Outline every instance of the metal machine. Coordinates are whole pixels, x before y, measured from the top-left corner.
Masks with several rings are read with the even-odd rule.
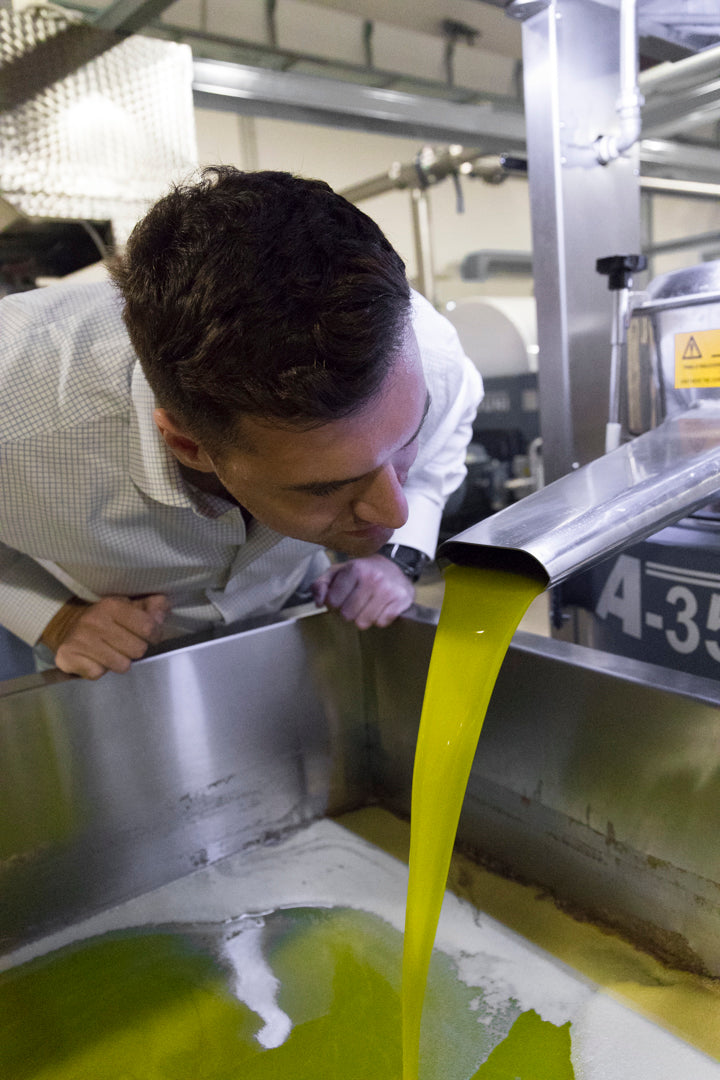
[[[640,190],[652,182],[663,147],[653,136],[673,129],[671,92],[692,97],[699,72],[717,65],[718,16],[709,9],[631,0],[616,3],[515,0],[508,10],[522,20],[529,169],[538,310],[539,388],[544,470],[549,481],[565,478],[572,492],[571,474],[591,461],[604,474],[601,458],[606,450],[655,427],[658,466],[664,458],[672,474],[671,452],[688,450],[687,430],[705,429],[709,452],[717,436],[711,430],[720,377],[706,354],[720,321],[717,303],[717,268],[710,264],[653,281],[643,294],[608,288],[596,268],[612,255],[642,251]],[[619,483],[606,555],[610,555],[624,516],[629,534],[648,537],[664,522],[680,523],[569,582],[554,591],[554,632],[568,639],[701,674],[715,676],[716,564],[712,481],[705,488],[704,500],[656,523],[655,530],[643,527],[651,503],[660,511],[658,489],[639,488],[636,455],[645,455],[643,437],[627,450],[628,479]],[[650,33],[700,53],[639,73],[638,37]],[[689,130],[709,118],[713,108],[707,96],[688,116]],[[603,504],[602,483],[585,504],[591,514]],[[692,489],[698,474],[692,469],[679,485]],[[627,333],[630,347],[626,357],[619,338]],[[652,128],[662,112],[665,126]],[[679,417],[693,407],[696,416]],[[580,551],[575,570],[584,566]]]
[[[720,656],[716,636],[720,598],[720,540],[717,501],[713,500],[638,544],[629,546],[616,558],[605,560],[589,573],[575,576],[560,591],[558,606],[573,619],[572,633],[576,640],[594,647],[717,678]],[[720,263],[712,262],[663,275],[652,282],[646,292],[631,298],[626,321],[628,344],[622,391],[624,438],[630,438],[670,417],[712,416],[720,398]],[[687,444],[690,428],[685,427],[682,440]]]

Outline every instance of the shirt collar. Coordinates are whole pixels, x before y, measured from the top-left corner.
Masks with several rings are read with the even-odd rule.
[[[174,507],[191,507],[192,503],[178,463],[165,444],[153,420],[153,412],[157,406],[153,393],[145,378],[140,363],[136,361],[131,375],[131,393],[129,470],[132,481],[145,494],[157,502]]]
[[[129,451],[129,470],[131,479],[138,489],[155,501],[171,507],[190,509],[204,517],[217,518],[228,512],[230,506],[226,500],[198,490],[188,483],[183,475],[177,460],[165,444],[153,419],[153,412],[157,406],[154,395],[144,375],[140,363],[136,361],[131,375],[131,401]]]

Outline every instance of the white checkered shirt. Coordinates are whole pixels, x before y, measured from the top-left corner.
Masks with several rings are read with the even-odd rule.
[[[180,633],[278,610],[299,587],[304,588],[328,565],[325,553],[316,545],[285,537],[256,521],[247,530],[239,507],[188,485],[151,419],[155,402],[132,349],[121,318],[121,298],[109,282],[57,286],[10,296],[0,303],[0,623],[32,645],[53,616],[72,594],[92,602],[105,595],[137,596],[163,592],[173,602],[168,631]],[[463,478],[465,449],[481,392],[479,375],[463,355],[453,328],[420,297],[415,300],[415,323],[433,405],[421,435],[420,451],[405,490],[411,510],[408,522],[392,539],[433,555],[444,501]]]

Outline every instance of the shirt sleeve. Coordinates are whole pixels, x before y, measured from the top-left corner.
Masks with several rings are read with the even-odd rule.
[[[0,622],[4,627],[31,646],[38,642],[47,624],[73,594],[64,586],[32,559],[0,543]]]
[[[423,298],[416,294],[413,301],[413,322],[431,398],[431,406],[420,436],[418,454],[404,489],[409,511],[407,523],[393,533],[392,542],[412,547],[434,558],[442,514],[447,498],[460,485],[466,474],[466,453],[478,407],[483,395],[482,379],[477,369],[466,356],[454,327]]]

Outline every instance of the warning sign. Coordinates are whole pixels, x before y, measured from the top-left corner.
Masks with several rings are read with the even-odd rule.
[[[675,334],[675,388],[684,389],[720,387],[720,329]]]

